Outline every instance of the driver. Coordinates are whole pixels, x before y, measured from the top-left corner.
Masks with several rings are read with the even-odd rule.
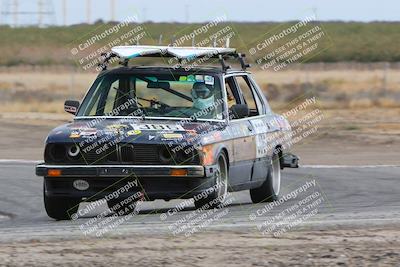
[[[205,83],[201,82],[195,82],[192,89],[191,93],[193,101],[193,107],[197,109],[201,110],[212,107],[214,103],[214,96],[213,92]]]

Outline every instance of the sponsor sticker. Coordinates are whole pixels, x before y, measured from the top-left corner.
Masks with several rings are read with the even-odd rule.
[[[163,137],[166,139],[182,139],[183,137],[183,135],[178,133],[167,133],[163,134]]]
[[[131,130],[127,132],[127,134],[128,136],[137,135],[141,134],[141,130]]]
[[[262,119],[255,119],[250,121],[253,126],[254,127],[257,134],[261,133],[265,133],[268,132],[270,127],[269,126],[268,122]]]
[[[171,124],[131,124],[131,126],[133,130],[150,131],[185,131],[183,127],[181,125]]]
[[[85,137],[89,136],[93,136],[97,134],[97,130],[95,129],[84,129],[86,130],[81,130],[80,132],[80,136]]]
[[[198,135],[197,134],[196,130],[190,129],[186,131],[188,135],[194,136]]]
[[[258,134],[256,137],[256,147],[257,151],[256,152],[256,156],[257,158],[264,157],[268,155],[268,134],[266,133],[261,133],[263,134]]]
[[[195,75],[195,80],[198,82],[204,82],[204,76],[202,75]]]
[[[107,129],[113,130],[116,130],[128,128],[128,127],[127,125],[119,124],[115,124],[111,125],[109,125],[108,124]]]
[[[79,138],[80,136],[80,132],[78,131],[72,131],[69,137],[72,138]]]
[[[214,85],[214,78],[213,76],[205,75],[204,78],[205,84],[208,85]]]
[[[213,138],[217,141],[218,141],[222,140],[222,136],[221,132],[217,131],[219,132],[214,132],[213,134]]]
[[[69,137],[72,138],[87,137],[96,136],[97,134],[97,129],[93,128],[77,128],[72,130]]]
[[[64,107],[65,111],[75,113],[77,112],[77,108],[73,106],[69,106],[65,105]]]

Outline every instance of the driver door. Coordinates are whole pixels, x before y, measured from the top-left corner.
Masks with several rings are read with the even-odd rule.
[[[249,118],[236,119],[231,117],[230,120],[230,133],[233,140],[233,155],[234,161],[230,166],[230,182],[233,188],[247,183],[251,181],[252,169],[255,156],[255,143],[253,134],[253,127],[249,121]],[[245,102],[242,96],[234,75],[230,76],[227,76],[225,80],[225,84],[228,100],[228,107],[230,108],[235,104],[244,104]]]

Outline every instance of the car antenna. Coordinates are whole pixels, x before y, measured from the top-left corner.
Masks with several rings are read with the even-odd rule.
[[[161,45],[162,43],[162,39],[163,35],[161,34],[160,33],[159,40],[158,44]]]

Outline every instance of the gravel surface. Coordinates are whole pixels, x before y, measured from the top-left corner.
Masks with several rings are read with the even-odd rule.
[[[161,235],[131,235],[118,238],[88,239],[63,241],[44,241],[32,240],[20,243],[6,243],[0,244],[0,266],[7,266],[73,266],[159,266],[326,266],[398,266],[400,259],[400,232],[398,228],[382,228],[309,231],[294,231],[277,238],[270,236],[261,236],[256,233],[226,231],[222,232],[209,232],[195,235],[189,238],[180,238]]]

